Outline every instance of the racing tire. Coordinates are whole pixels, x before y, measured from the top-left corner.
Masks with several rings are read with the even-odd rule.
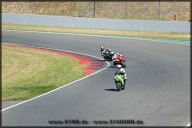
[[[123,85],[121,89],[124,90],[125,89],[125,85]]]
[[[122,90],[121,89],[121,82],[117,82],[116,85],[118,91]]]
[[[126,63],[124,62],[122,62],[122,67],[126,68]]]
[[[115,60],[113,63],[114,67],[116,64]]]

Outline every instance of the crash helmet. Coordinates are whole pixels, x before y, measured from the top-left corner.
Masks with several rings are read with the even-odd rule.
[[[109,54],[113,55],[116,53],[112,52]]]
[[[119,55],[122,56],[123,56],[120,51]]]
[[[104,48],[105,47],[101,46],[101,50],[104,50]]]
[[[117,68],[120,69],[123,67],[121,65],[117,65]]]

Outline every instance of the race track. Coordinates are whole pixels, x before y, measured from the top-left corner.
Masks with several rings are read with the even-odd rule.
[[[120,92],[116,91],[116,87],[112,78],[117,68],[110,67],[96,74],[77,82],[53,92],[25,103],[19,105],[6,110],[2,111],[2,126],[54,126],[48,123],[49,120],[65,120],[74,119],[91,121],[87,125],[99,126],[93,123],[94,120],[106,120],[127,119],[140,120],[144,122],[144,124],[126,124],[126,126],[186,126],[190,121],[190,45],[185,45],[173,43],[159,42],[156,41],[119,38],[79,35],[67,34],[47,33],[12,31],[2,31],[2,42],[49,48],[73,51],[91,55],[101,58],[99,50],[101,45],[105,47],[109,48],[113,51],[120,52],[124,55],[127,61],[127,65],[126,72],[128,76],[126,89]],[[65,124],[57,125],[55,123],[55,126],[66,126]],[[111,124],[103,125],[100,126],[109,126]]]

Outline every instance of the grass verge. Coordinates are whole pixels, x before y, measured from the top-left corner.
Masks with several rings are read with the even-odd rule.
[[[88,65],[79,65],[79,60],[69,57],[64,56],[56,53],[48,52],[40,50],[35,50],[28,48],[19,47],[15,47],[4,45],[2,45],[2,101],[8,101],[25,100],[36,96],[54,89],[58,87],[78,79],[87,75],[87,74],[81,70]]]
[[[2,28],[4,29],[17,30],[25,30],[36,31],[53,32],[70,33],[85,34],[102,35],[119,36],[129,37],[144,38],[162,39],[174,40],[189,41],[190,39],[190,33],[184,33],[178,32],[180,33],[174,32],[160,32],[142,31],[134,31],[116,30],[110,30],[92,29],[72,28],[58,27],[38,26],[30,25],[25,25],[7,24],[2,24]]]

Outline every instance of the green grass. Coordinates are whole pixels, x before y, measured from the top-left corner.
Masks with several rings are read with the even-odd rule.
[[[14,47],[3,45],[2,48],[2,101],[8,101],[25,100],[36,96],[54,89],[58,87],[78,79],[87,75],[87,74],[81,70],[87,66],[85,65],[80,65],[78,60],[55,53],[42,51],[43,50],[34,50],[26,48],[18,47]]]
[[[2,24],[2,28],[4,29],[17,30],[26,30],[35,31],[52,32],[70,33],[85,34],[101,35],[118,36],[128,37],[145,38],[162,39],[174,40],[189,41],[190,39],[190,33],[174,32],[161,32],[143,31],[134,31],[116,30],[112,30],[96,29],[92,29],[74,28],[56,27],[41,26],[27,25],[6,24],[5,24]]]

